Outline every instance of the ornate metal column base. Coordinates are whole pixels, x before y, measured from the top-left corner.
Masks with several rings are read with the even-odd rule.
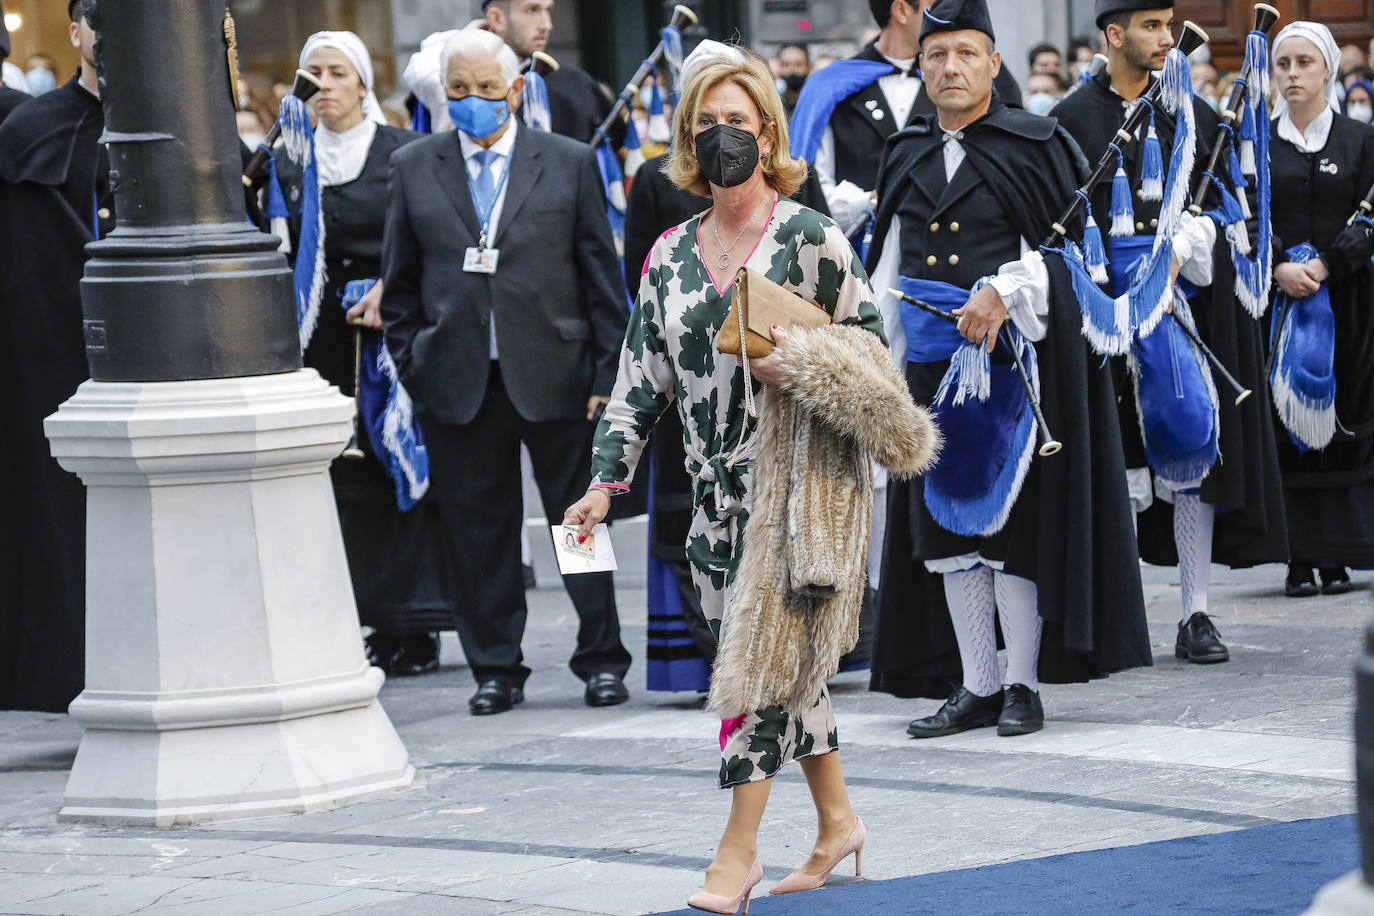
[[[87,689],[71,704],[71,715],[86,727],[59,818],[163,826],[321,809],[411,784],[414,774],[404,748],[376,698],[384,676],[366,664],[328,469],[349,434],[352,404],[310,369],[278,375],[184,382],[88,382],[44,424],[55,459],[82,477],[88,491]]]

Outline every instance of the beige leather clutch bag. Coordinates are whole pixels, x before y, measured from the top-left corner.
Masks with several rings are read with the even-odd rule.
[[[831,316],[818,305],[775,283],[753,268],[741,267],[731,287],[731,307],[717,338],[716,348],[720,353],[741,356],[741,337],[746,342],[748,358],[755,359],[766,357],[774,348],[770,327],[819,326],[831,323]]]

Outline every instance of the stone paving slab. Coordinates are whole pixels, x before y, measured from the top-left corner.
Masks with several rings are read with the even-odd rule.
[[[729,808],[729,795],[716,789],[716,725],[694,694],[650,694],[642,689],[643,605],[642,528],[621,525],[614,534],[624,568],[617,578],[626,642],[636,656],[630,705],[608,710],[582,706],[581,685],[565,668],[577,621],[555,578],[547,545],[535,542],[540,589],[530,593],[531,615],[525,648],[534,672],[524,705],[506,715],[473,720],[465,711],[472,680],[450,633],[443,640],[444,666],[433,675],[387,683],[381,697],[420,771],[415,788],[337,810],[163,831],[57,825],[55,815],[81,730],[62,715],[0,712],[0,913],[241,913],[514,914],[633,914],[675,909],[698,887]],[[1144,567],[1156,666],[1087,684],[1047,686],[1043,692],[1050,723],[1036,735],[1001,740],[987,730],[918,743],[905,738],[905,723],[939,705],[867,693],[864,673],[840,675],[833,688],[850,791],[870,830],[864,881],[1210,833],[1353,811],[1352,671],[1364,623],[1374,609],[1367,591],[1295,602],[1281,598],[1282,567],[1213,571],[1213,609],[1234,657],[1226,666],[1189,666],[1171,657],[1178,601],[1176,571]],[[814,815],[800,772],[792,769],[777,778],[759,845],[770,884],[804,860],[813,839]]]

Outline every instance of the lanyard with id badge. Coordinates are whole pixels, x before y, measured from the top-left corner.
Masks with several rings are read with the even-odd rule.
[[[469,180],[469,188],[480,222],[479,245],[465,249],[463,271],[491,275],[495,273],[499,257],[499,249],[487,248],[490,221],[497,202],[500,198],[508,177],[513,156],[508,155],[499,181],[495,186],[485,212],[481,213],[481,205]]]

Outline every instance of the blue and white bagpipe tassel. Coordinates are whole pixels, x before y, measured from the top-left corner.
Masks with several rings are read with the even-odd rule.
[[[625,142],[624,179],[632,182],[639,169],[645,162],[641,142],[632,116],[627,121],[626,138]]]
[[[1132,323],[1138,334],[1150,334],[1163,318],[1174,296],[1169,276],[1173,259],[1173,240],[1181,226],[1191,190],[1190,184],[1196,157],[1196,116],[1193,106],[1193,92],[1188,59],[1178,48],[1170,50],[1163,73],[1159,103],[1176,118],[1175,138],[1171,152],[1160,211],[1159,223],[1150,256],[1131,287]]]
[[[1263,32],[1254,31],[1248,37],[1245,65],[1251,75],[1245,98],[1239,131],[1232,129],[1231,188],[1227,188],[1217,175],[1208,173],[1208,178],[1218,193],[1221,204],[1207,214],[1223,231],[1229,243],[1236,275],[1235,294],[1250,315],[1258,320],[1268,305],[1272,280],[1272,228],[1271,213],[1272,193],[1269,163],[1270,123],[1267,112],[1269,69],[1268,38]],[[1258,230],[1255,245],[1251,245],[1247,223],[1251,215],[1245,191],[1247,174],[1255,176]]]
[[[1110,146],[1117,152],[1118,166],[1113,179],[1110,210],[1109,215],[1111,219],[1110,234],[1115,237],[1134,235],[1134,213],[1129,178],[1124,165],[1124,155],[1114,140]]]
[[[547,132],[551,131],[551,115],[545,79],[532,67],[524,75],[524,84],[521,97],[525,125],[532,129]]]
[[[997,345],[1006,359],[994,362],[983,346],[963,342],[954,353],[930,409],[945,439],[940,459],[924,479],[924,499],[931,516],[942,528],[963,536],[988,536],[1004,528],[1019,496],[1035,450],[1037,432],[1030,401],[1003,342]],[[1038,361],[1034,347],[1012,326],[1008,326],[1003,337],[1019,350],[1035,395],[1039,396]]]
[[[1141,199],[1145,201],[1157,202],[1163,199],[1164,176],[1163,171],[1163,160],[1155,122],[1155,111],[1151,105],[1149,128],[1143,145]]]
[[[663,49],[663,58],[667,64],[670,80],[673,106],[675,110],[680,101],[683,90],[682,70],[684,59],[684,50],[681,32],[676,26],[670,25],[661,30],[661,42]]]
[[[1084,203],[1086,219],[1083,244],[1081,248],[1066,238],[1061,254],[1069,271],[1075,294],[1083,315],[1082,333],[1094,351],[1101,355],[1115,356],[1124,354],[1129,348],[1131,339],[1129,296],[1111,297],[1101,287],[1109,282],[1104,244],[1088,197],[1081,190],[1076,192]]]
[[[669,144],[672,136],[658,83],[656,71],[651,70],[650,97],[648,112],[647,137],[651,143],[662,144]]]
[[[1314,295],[1299,299],[1291,299],[1279,291],[1271,321],[1271,339],[1275,353],[1270,382],[1273,401],[1280,417],[1295,444],[1302,450],[1318,450],[1329,444],[1336,431],[1335,397],[1337,389],[1334,367],[1335,328],[1327,284],[1323,283]],[[1303,264],[1319,256],[1314,246],[1306,242],[1288,250],[1291,263]],[[1277,325],[1280,313],[1283,317],[1282,327]]]
[[[266,190],[267,196],[265,214],[269,221],[270,231],[280,239],[278,250],[284,253],[290,253],[289,212],[277,172],[275,156],[265,145],[259,144],[259,149],[267,151],[269,167],[269,179]]]
[[[289,93],[282,101],[280,114],[281,136],[287,154],[302,170],[303,180],[302,218],[294,272],[294,280],[301,351],[305,350],[316,326],[325,283],[324,226],[317,158],[315,154],[314,132],[305,102]]]
[[[1152,332],[1139,334],[1129,362],[1136,382],[1134,387],[1141,434],[1150,468],[1161,479],[1177,488],[1195,486],[1210,471],[1219,456],[1219,401],[1210,369],[1176,320],[1160,322]],[[1185,298],[1179,290],[1174,301],[1175,314],[1192,328],[1194,323]]]
[[[596,146],[596,156],[601,173],[608,206],[608,214],[618,254],[623,255],[625,215],[627,201],[621,169],[615,151],[608,139],[602,138]]]
[[[363,329],[357,396],[357,409],[371,452],[394,482],[397,505],[402,512],[411,509],[429,488],[429,469],[427,453],[409,394],[399,381],[396,368],[382,334]],[[342,304],[345,312],[360,302],[376,283],[376,279],[353,280],[346,284]]]

